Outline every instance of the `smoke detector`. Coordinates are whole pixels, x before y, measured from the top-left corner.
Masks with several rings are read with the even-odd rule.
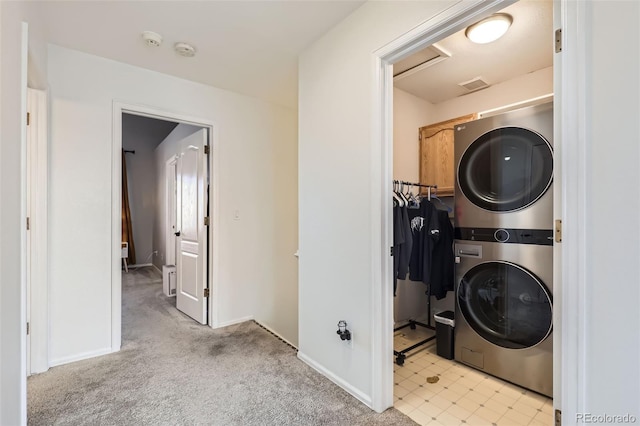
[[[162,43],[162,36],[157,33],[150,31],[145,31],[142,33],[142,37],[146,44],[151,47],[159,47]]]
[[[191,45],[187,43],[183,42],[177,42],[174,46],[175,51],[180,55],[186,57],[191,57],[195,56],[195,52],[196,52],[195,48]]]

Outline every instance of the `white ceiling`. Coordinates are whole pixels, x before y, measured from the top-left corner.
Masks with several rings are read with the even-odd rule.
[[[44,32],[49,42],[62,46],[259,98],[282,105],[295,108],[297,104],[297,56],[309,45],[365,2],[363,1],[312,1],[308,0],[286,1],[233,1],[46,1],[38,3],[38,9],[46,24]],[[173,50],[173,44],[179,41],[191,43],[198,49],[194,58],[179,57]],[[157,32],[164,37],[163,45],[158,48],[147,47],[140,36],[146,30]]]
[[[449,53],[451,57],[423,70],[401,79],[395,79],[394,86],[435,104],[469,93],[467,89],[462,88],[458,84],[481,76],[490,86],[535,71],[552,66],[553,56],[552,0],[522,0],[500,11],[512,15],[513,23],[508,32],[501,38],[495,42],[482,45],[473,43],[464,36],[464,29],[436,43],[435,46]]]

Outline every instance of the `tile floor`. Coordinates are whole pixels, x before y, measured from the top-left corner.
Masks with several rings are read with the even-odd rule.
[[[451,360],[445,359],[436,355],[435,340],[409,353],[403,366],[394,365],[394,407],[407,415],[420,425],[442,426],[516,426],[520,425],[549,426],[553,424],[553,411],[552,400],[546,397],[511,384]],[[394,339],[396,351],[407,347],[421,337],[419,332],[405,329],[395,332]],[[439,380],[432,384],[427,382],[427,377],[437,376]]]

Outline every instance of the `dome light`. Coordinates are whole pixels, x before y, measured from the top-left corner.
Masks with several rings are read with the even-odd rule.
[[[501,13],[490,16],[470,26],[466,29],[465,34],[472,42],[479,44],[484,44],[492,42],[503,36],[509,28],[513,20],[511,15]]]

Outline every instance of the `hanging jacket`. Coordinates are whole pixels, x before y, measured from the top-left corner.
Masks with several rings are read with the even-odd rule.
[[[432,256],[432,264],[430,277],[431,295],[435,296],[438,300],[443,299],[446,295],[447,291],[454,291],[454,251],[453,247],[454,233],[454,229],[446,211],[438,210],[437,212],[438,224],[440,232],[438,241],[434,245]]]

